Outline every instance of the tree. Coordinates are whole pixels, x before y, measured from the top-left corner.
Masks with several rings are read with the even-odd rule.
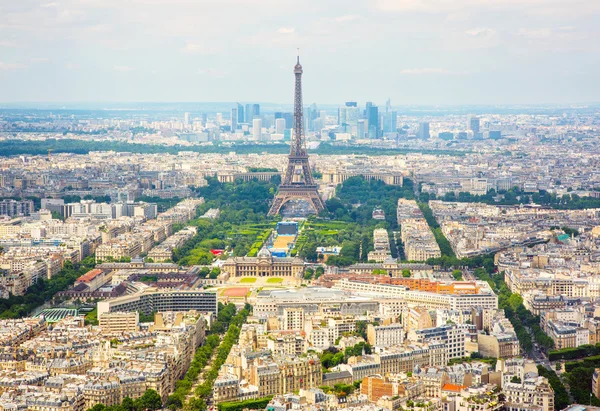
[[[215,279],[221,274],[221,270],[219,267],[215,267],[210,271],[209,278],[211,279]]]
[[[125,397],[123,400],[121,405],[128,411],[133,411],[135,408],[134,401],[129,397]]]
[[[511,378],[511,383],[521,383],[521,379],[517,376],[516,375]]]
[[[455,270],[453,270],[452,274],[453,278],[457,281],[462,281],[463,279],[462,271],[457,269]]]
[[[310,267],[305,270],[304,277],[305,280],[310,280],[312,279],[315,272],[313,268]]]
[[[402,272],[402,277],[406,278],[410,278],[411,277],[411,273],[409,269],[403,269]]]
[[[363,339],[367,340],[367,329],[368,323],[365,321],[357,321],[356,326],[356,333],[362,337],[363,337]]]
[[[510,307],[511,307],[513,311],[517,311],[519,308],[523,303],[523,299],[519,294],[513,293],[508,299],[508,303]]]
[[[148,388],[142,396],[134,401],[134,405],[136,409],[142,411],[153,410],[157,410],[162,408],[162,401],[160,395],[154,390]]]

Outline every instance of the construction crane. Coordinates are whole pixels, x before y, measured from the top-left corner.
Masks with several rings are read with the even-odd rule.
[[[48,161],[50,161],[51,153],[51,152],[55,150],[53,149],[48,149],[48,153],[47,155]]]

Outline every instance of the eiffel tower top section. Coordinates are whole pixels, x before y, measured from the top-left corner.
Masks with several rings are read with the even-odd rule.
[[[290,157],[306,157],[307,155],[305,141],[303,117],[302,81],[302,76],[303,70],[299,60],[299,56],[298,54],[297,63],[294,68],[295,78],[294,110],[294,138],[291,143],[290,148]]]

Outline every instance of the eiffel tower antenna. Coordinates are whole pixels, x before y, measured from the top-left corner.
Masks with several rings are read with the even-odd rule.
[[[279,214],[281,209],[284,204],[291,200],[299,199],[306,200],[312,207],[316,214],[325,208],[324,202],[319,195],[316,185],[313,178],[309,163],[309,158],[306,150],[303,115],[302,88],[302,80],[303,69],[299,60],[299,48],[298,50],[297,62],[294,67],[295,81],[294,108],[294,137],[291,142],[290,147],[290,153],[288,157],[288,165],[284,179],[279,187],[278,192],[270,208],[268,215],[273,216]],[[297,176],[296,169],[301,169],[301,173]]]

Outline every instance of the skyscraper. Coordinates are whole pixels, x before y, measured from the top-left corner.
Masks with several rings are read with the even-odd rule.
[[[312,104],[311,104],[307,111],[306,119],[307,123],[307,129],[310,131],[314,131],[314,121],[321,116],[320,115],[317,105],[314,103]]]
[[[396,132],[397,130],[397,112],[395,111],[390,111],[385,113],[384,112],[383,120],[384,118],[383,127],[383,132],[385,133]]]
[[[237,105],[237,124],[242,123],[244,123],[245,119],[244,112],[244,108],[242,104],[236,103]]]
[[[430,138],[429,126],[429,122],[420,122],[419,125],[418,138],[421,139],[425,140]]]
[[[339,107],[338,112],[338,126],[339,124],[344,132],[348,132],[352,130],[352,127],[356,126],[359,118],[359,111],[358,107],[354,106],[348,106],[346,102],[346,106]]]
[[[286,129],[289,129],[293,128],[293,113],[287,112],[275,112],[275,119],[282,118],[285,120],[285,124]]]
[[[478,134],[480,131],[480,118],[475,116],[473,116],[469,118],[469,130],[473,131],[474,135]]]
[[[252,120],[252,124],[253,138],[256,141],[260,141],[262,136],[262,121],[260,118],[256,118]]]
[[[367,127],[366,120],[362,119],[361,119],[357,121],[357,132],[356,134],[357,138],[361,139],[365,138],[365,136],[367,132],[366,127]]]
[[[231,109],[231,132],[235,132],[236,128],[237,130],[238,116],[238,107],[235,107]]]
[[[184,123],[187,127],[189,125],[190,121],[190,114],[189,112],[185,112],[184,115]]]
[[[285,119],[281,118],[277,118],[275,121],[275,132],[278,134],[284,134],[284,132],[286,128],[286,123]]]
[[[253,117],[252,105],[250,104],[246,104],[245,107],[245,113],[244,122],[250,124],[252,123]]]
[[[260,116],[260,105],[258,104],[246,104],[245,111],[245,122],[249,124],[251,124],[254,118]]]
[[[370,103],[366,103],[369,105],[367,109],[366,115],[368,122],[368,134],[370,139],[376,139],[380,137],[379,115],[378,111],[378,107]]]

